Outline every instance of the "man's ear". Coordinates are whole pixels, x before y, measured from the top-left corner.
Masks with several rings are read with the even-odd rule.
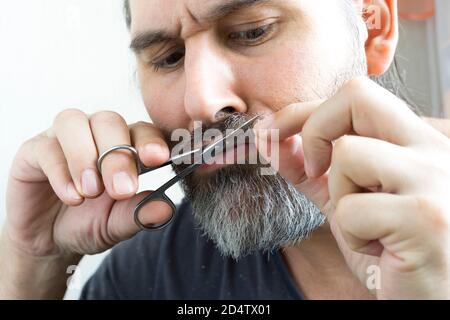
[[[386,72],[393,61],[398,41],[398,23],[397,0],[363,0],[363,18],[366,23],[368,33],[368,37],[365,46],[369,75],[374,76],[380,76]]]

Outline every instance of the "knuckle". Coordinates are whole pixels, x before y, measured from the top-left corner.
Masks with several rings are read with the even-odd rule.
[[[158,128],[156,127],[152,124],[141,121],[136,123],[134,129],[133,127],[132,131],[142,138],[157,138],[162,139],[163,135],[162,131]]]
[[[139,121],[135,123],[131,125],[130,124],[130,128],[140,130],[138,129],[149,128],[154,128],[154,125],[150,123],[143,121]]]
[[[342,220],[347,212],[348,212],[354,207],[351,197],[347,195],[348,196],[344,196],[337,201],[336,206],[335,213],[336,217],[338,220]]]
[[[55,144],[56,143],[58,143],[56,139],[54,139],[46,137],[36,137],[35,139],[31,139],[24,143],[24,147],[29,148],[30,148],[37,157],[40,158],[45,155],[49,153],[53,152]]]
[[[158,144],[162,146],[168,146],[165,140],[164,135],[159,129],[152,124],[145,122],[141,121],[136,123],[135,123],[131,129],[131,134],[136,145],[139,146],[150,143]]]
[[[55,162],[51,163],[51,166],[48,166],[48,169],[46,173],[49,178],[55,179],[59,180],[59,182],[63,183],[67,181],[64,181],[65,174],[67,173],[67,163],[60,160],[60,161]]]
[[[344,85],[343,90],[345,92],[358,93],[363,91],[369,88],[373,85],[372,81],[366,77],[360,76],[361,77],[357,77],[350,80]]]
[[[37,136],[30,138],[24,141],[20,146],[19,151],[30,150],[32,150],[39,145],[39,142],[45,138],[41,135],[37,135]]]
[[[116,124],[119,122],[125,123],[125,121],[121,115],[116,112],[112,111],[101,111],[94,114],[90,117],[91,122],[98,123],[98,122],[103,123],[109,123]]]
[[[361,112],[365,113],[364,109],[366,106],[366,101],[370,92],[373,92],[376,85],[373,81],[365,77],[358,77],[351,80],[345,84],[341,90],[341,94],[346,97],[346,99],[350,101],[351,108],[355,114],[353,115],[355,116]]]
[[[344,161],[348,158],[351,153],[353,145],[354,145],[354,141],[353,137],[349,136],[344,136],[335,141],[333,148],[333,161]]]
[[[76,108],[68,108],[70,109],[66,109],[57,114],[56,118],[55,116],[54,124],[62,123],[68,121],[72,120],[75,117],[86,117],[86,114],[82,111]]]
[[[136,175],[137,165],[135,157],[128,151],[122,150],[119,152],[114,152],[105,158],[101,166],[101,172],[104,177],[112,178],[115,174],[122,171],[126,172],[134,177]]]
[[[19,159],[30,158],[34,160],[32,161],[38,161],[39,156],[43,152],[40,152],[39,147],[40,140],[44,139],[40,136],[35,136],[35,137],[28,139],[21,143],[21,144],[18,149],[13,162],[20,163]]]
[[[54,139],[51,139],[43,137],[36,142],[37,149],[41,151],[39,152],[48,152],[54,145]]]
[[[449,214],[444,208],[444,206],[439,203],[438,200],[433,197],[427,196],[415,196],[414,199],[414,205],[417,213],[424,221],[427,225],[431,227],[434,232],[443,231],[447,233],[450,229],[450,219]]]

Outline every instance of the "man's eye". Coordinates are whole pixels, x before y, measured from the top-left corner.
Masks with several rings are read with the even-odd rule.
[[[160,59],[155,60],[157,61],[152,62],[152,65],[155,71],[157,71],[161,68],[174,68],[178,66],[179,64],[183,59],[185,55],[185,48],[181,48]]]
[[[273,28],[274,24],[269,24],[267,25],[252,29],[238,32],[233,32],[229,34],[229,39],[235,41],[242,42],[245,44],[250,45],[254,45],[260,43],[266,39],[270,34]]]

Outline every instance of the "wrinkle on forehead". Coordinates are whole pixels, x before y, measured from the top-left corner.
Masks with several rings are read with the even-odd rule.
[[[221,2],[224,0],[130,0],[130,7],[133,17],[131,27],[132,34],[134,34],[145,31],[149,29],[165,29],[171,33],[178,35],[182,35],[193,29],[200,27],[199,18],[206,13],[210,4],[213,5]]]
[[[234,6],[239,5],[242,7],[261,4],[267,2],[272,2],[269,0],[176,0],[131,0],[130,6],[133,16],[131,30],[133,34],[145,31],[149,29],[163,29],[176,36],[180,36],[184,38],[208,27],[213,22],[221,18],[221,11],[229,12],[228,8],[232,11]]]
[[[198,13],[201,8],[197,8],[198,6],[198,2],[205,2],[200,0],[187,0],[183,1],[179,1],[179,8],[177,8],[178,18],[177,22],[179,27],[179,33],[181,37],[185,39],[190,36],[204,28],[201,23],[200,20],[202,13]]]

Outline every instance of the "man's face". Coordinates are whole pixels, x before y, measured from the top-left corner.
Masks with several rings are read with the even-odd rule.
[[[139,80],[145,105],[154,123],[167,133],[178,128],[193,129],[195,121],[201,121],[207,126],[223,119],[224,115],[236,113],[243,118],[247,115],[271,113],[293,103],[329,97],[346,81],[356,75],[366,74],[363,38],[358,31],[359,18],[348,0],[130,0],[132,21],[131,28],[132,46],[137,55]],[[289,240],[285,234],[278,242],[298,240],[323,222],[301,195],[297,194],[278,177],[255,180],[256,171],[245,166],[240,168],[224,168],[201,179],[188,179],[185,187],[201,220],[214,219],[214,214],[199,211],[214,210],[224,201],[220,218],[235,224],[238,215],[247,221],[251,212],[244,213],[247,204],[250,211],[290,211],[279,227],[284,228],[286,224],[302,223],[309,228],[294,235],[290,231]],[[231,230],[216,226],[204,226],[208,234],[225,247],[232,238],[249,236],[236,233],[248,233],[256,231],[250,226],[244,227],[240,224]],[[250,248],[230,249],[225,251],[235,256],[257,249],[266,249],[274,246],[275,240],[264,247],[253,238]],[[254,203],[250,197],[232,195],[230,191],[246,192],[257,189],[263,197]],[[275,184],[289,194],[280,193],[277,201],[263,198],[274,196],[260,191],[271,189]],[[293,221],[292,216],[296,210],[309,211],[310,220]],[[231,186],[231,176],[241,180],[242,190]],[[288,204],[291,208],[285,208],[286,199],[297,198],[297,204]],[[215,202],[213,207],[198,203],[202,201]],[[220,240],[224,233],[230,233],[229,238]],[[238,206],[242,211],[238,214],[232,206]],[[253,225],[270,223],[252,221]],[[257,225],[260,230],[268,227]],[[230,195],[223,199],[228,190]]]
[[[132,37],[148,32],[160,31],[174,39],[159,42],[139,52],[138,57],[138,73],[145,104],[153,122],[168,130],[179,128],[192,128],[194,121],[213,122],[222,109],[251,114],[267,113],[281,108],[291,103],[319,98],[331,94],[342,74],[352,70],[355,60],[365,53],[355,51],[355,30],[349,26],[349,13],[345,11],[344,1],[324,0],[169,0],[131,0],[132,24],[131,29]],[[248,5],[236,10],[226,10],[239,3]]]

